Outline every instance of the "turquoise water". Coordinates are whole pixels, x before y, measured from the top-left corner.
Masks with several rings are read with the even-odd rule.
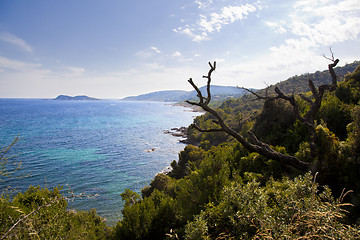
[[[179,139],[163,132],[174,127],[188,126],[197,114],[185,108],[171,105],[166,103],[148,102],[98,101],[58,101],[34,99],[0,99],[0,146],[8,145],[19,134],[21,139],[12,149],[12,153],[19,153],[18,157],[22,162],[23,172],[30,174],[30,177],[18,179],[4,179],[6,182],[0,182],[0,192],[9,186],[21,191],[26,190],[30,184],[51,187],[62,185],[66,191],[68,184],[75,194],[98,194],[97,199],[82,198],[69,203],[71,208],[84,210],[96,208],[99,214],[107,219],[107,223],[111,225],[121,218],[121,211],[123,204],[120,195],[126,188],[139,192],[155,175],[169,165],[171,161],[178,159],[178,154],[186,145],[179,143]],[[154,148],[156,151],[146,151]]]

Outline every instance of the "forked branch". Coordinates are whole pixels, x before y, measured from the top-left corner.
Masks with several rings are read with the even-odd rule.
[[[218,128],[207,129],[203,129],[195,124],[193,124],[190,126],[201,132],[224,132],[230,135],[236,139],[240,143],[250,152],[256,152],[270,159],[278,161],[282,164],[290,166],[303,171],[307,171],[309,168],[309,163],[301,161],[295,157],[278,152],[271,148],[269,145],[258,140],[255,135],[251,132],[249,132],[249,135],[252,141],[252,142],[249,141],[243,136],[227,125],[224,120],[218,112],[209,106],[211,99],[210,84],[211,86],[211,76],[212,72],[216,69],[216,61],[213,65],[209,62],[210,68],[207,76],[202,76],[208,79],[206,89],[207,87],[207,97],[204,97],[198,87],[196,86],[191,78],[188,81],[193,87],[196,91],[198,95],[199,100],[198,102],[190,101],[185,101],[192,105],[200,106],[203,110],[214,116],[217,120]]]
[[[310,142],[311,153],[314,158],[317,154],[316,144],[317,146],[316,130],[315,117],[319,110],[320,109],[324,94],[327,91],[331,92],[337,89],[337,77],[334,70],[339,61],[339,59],[334,60],[334,56],[330,48],[332,55],[331,59],[324,56],[327,59],[332,61],[332,63],[328,65],[328,68],[332,79],[331,84],[326,84],[320,85],[317,89],[311,79],[308,80],[308,85],[310,90],[312,94],[312,98],[308,98],[302,94],[299,94],[300,97],[307,102],[310,106],[309,110],[302,116],[300,113],[300,109],[295,99],[294,94],[290,95],[285,94],[277,87],[275,87],[275,91],[277,95],[269,97],[270,96],[262,96],[249,89],[243,88],[255,96],[255,99],[270,100],[283,99],[291,104],[296,117],[299,120],[306,126],[308,127],[310,135],[309,144]]]

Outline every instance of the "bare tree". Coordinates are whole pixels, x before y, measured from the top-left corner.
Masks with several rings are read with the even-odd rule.
[[[211,99],[211,93],[210,88],[211,80],[211,76],[216,67],[216,61],[212,64],[209,62],[210,69],[207,75],[202,77],[207,79],[206,98],[190,77],[188,81],[197,92],[198,102],[190,101],[185,101],[192,105],[198,106],[215,117],[218,128],[202,129],[199,125],[193,124],[190,126],[201,132],[224,132],[232,136],[250,152],[256,152],[270,159],[276,160],[282,164],[290,166],[303,171],[311,170],[315,171],[317,167],[315,165],[315,168],[308,163],[300,160],[294,156],[278,152],[271,148],[268,144],[261,141],[255,136],[253,132],[249,131],[249,139],[239,133],[227,125],[224,120],[218,112],[209,106]],[[302,114],[301,116],[299,107],[295,99],[295,95],[286,95],[277,87],[275,88],[276,96],[267,96],[269,95],[262,96],[249,89],[243,88],[254,95],[258,99],[268,100],[283,99],[289,102],[292,106],[296,116],[300,121],[308,127],[310,134],[310,139],[309,141],[312,155],[315,157],[317,152],[316,145],[317,147],[316,131],[315,116],[320,108],[325,91],[334,91],[337,87],[337,78],[333,69],[340,60],[331,58],[332,64],[329,64],[329,69],[332,79],[332,83],[328,85],[326,84],[319,86],[317,90],[311,78],[308,82],[310,89],[313,95],[313,99],[312,99],[300,94],[300,97],[310,104],[310,108],[303,117]]]

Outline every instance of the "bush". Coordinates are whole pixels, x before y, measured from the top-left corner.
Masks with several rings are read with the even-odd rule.
[[[60,187],[53,188],[52,190],[45,188],[30,186],[28,190],[23,193],[19,193],[14,196],[12,201],[8,196],[2,195],[0,199],[0,225],[1,239],[92,239],[104,239],[110,235],[110,230],[106,225],[104,219],[99,216],[94,209],[87,211],[75,211],[67,210],[67,202],[64,196],[60,194]]]
[[[310,173],[292,180],[285,178],[281,181],[270,180],[265,187],[254,181],[248,183],[244,185],[235,183],[224,189],[221,202],[217,205],[209,204],[206,209],[192,222],[188,223],[186,227],[186,239],[192,239],[196,236],[200,239],[213,239],[226,237],[228,239],[296,239],[300,238],[315,239],[360,239],[360,230],[359,226],[354,227],[341,223],[344,212],[341,208],[346,205],[339,202],[343,199],[343,195],[339,200],[332,199],[330,189],[325,186],[321,192],[318,191],[318,186],[313,180]]]
[[[150,196],[131,205],[126,205],[123,210],[123,220],[118,223],[115,230],[115,239],[121,239],[131,240],[134,239],[163,239],[170,229],[176,227],[177,221],[175,204],[174,199],[155,189]]]

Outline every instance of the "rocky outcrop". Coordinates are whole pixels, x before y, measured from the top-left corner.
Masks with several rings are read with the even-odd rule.
[[[163,132],[166,134],[171,134],[171,135],[176,137],[187,138],[187,128],[185,127],[182,127],[178,128],[171,128],[171,130],[164,130]]]

